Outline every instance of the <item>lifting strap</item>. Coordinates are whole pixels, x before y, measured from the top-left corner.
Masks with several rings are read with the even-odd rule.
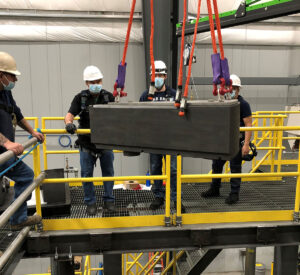
[[[194,35],[193,39],[192,48],[190,54],[189,64],[188,73],[184,89],[184,93],[182,99],[181,97],[180,105],[179,116],[184,116],[187,102],[188,92],[188,88],[191,74],[191,70],[193,57],[196,40],[197,34],[198,24],[200,17],[201,0],[198,0],[197,17],[194,30]]]
[[[178,85],[176,93],[175,101],[174,105],[178,108],[180,107],[180,103],[182,95],[182,90],[183,68],[183,59],[184,47],[185,33],[185,29],[187,14],[187,0],[184,0],[184,10],[183,21],[181,39],[181,44],[180,59],[180,63],[178,77]]]
[[[126,60],[127,51],[128,47],[131,29],[132,24],[133,20],[133,16],[135,8],[136,0],[133,0],[132,3],[129,21],[128,24],[126,37],[124,46],[123,57],[121,62],[118,66],[118,76],[115,82],[114,87],[113,96],[116,98],[127,96],[127,93],[123,91],[125,87],[126,69],[127,63],[125,62]],[[117,88],[121,88],[120,92],[118,92]]]
[[[151,80],[150,87],[148,93],[148,100],[153,100],[155,91],[155,67],[154,60],[153,47],[154,29],[154,15],[153,4],[153,0],[150,0],[151,19],[151,24],[150,43],[150,52],[151,70]]]
[[[232,91],[232,81],[230,80],[230,76],[228,62],[224,55],[223,42],[222,40],[221,27],[218,9],[217,0],[213,0],[214,11],[217,29],[218,38],[220,51],[220,55],[217,50],[217,46],[215,34],[215,29],[213,16],[212,11],[211,0],[207,0],[207,5],[209,16],[209,20],[212,42],[213,50],[213,54],[211,55],[213,74],[213,95],[216,96],[218,95],[218,85],[220,84],[219,94],[223,95]]]

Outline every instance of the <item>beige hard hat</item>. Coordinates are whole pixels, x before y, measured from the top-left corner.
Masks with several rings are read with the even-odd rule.
[[[15,75],[21,75],[21,74],[17,69],[15,59],[9,54],[5,52],[0,52],[0,71],[9,73]]]

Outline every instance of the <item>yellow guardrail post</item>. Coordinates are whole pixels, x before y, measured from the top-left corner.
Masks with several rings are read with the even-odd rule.
[[[296,188],[295,204],[294,211],[294,220],[298,222],[299,222],[300,217],[299,216],[300,200],[300,151],[299,149],[298,158],[298,164],[297,169],[298,167],[298,172]]]
[[[170,159],[171,159],[170,155],[166,155],[166,172],[167,180],[166,178],[165,196],[165,226],[167,226],[167,227],[171,225],[170,212],[170,188],[171,174],[170,169],[171,163]]]
[[[36,177],[41,173],[40,162],[40,153],[39,146],[37,146],[33,151],[33,158],[34,176]],[[36,204],[36,211],[38,215],[42,216],[41,205],[40,192],[40,188],[39,186],[35,188]],[[38,129],[38,125],[34,125],[37,126]]]
[[[182,221],[181,204],[182,197],[181,192],[182,194],[181,190],[182,184],[181,178],[182,170],[182,158],[179,154],[177,157],[177,190],[176,188],[177,194],[177,204],[176,209],[177,207],[176,214],[176,226],[180,226],[182,225]]]
[[[277,147],[281,147],[280,148],[278,152],[278,157],[277,172],[281,172],[282,153],[282,149],[283,145],[282,143],[283,141],[282,137],[283,139],[283,131],[280,131],[278,132]],[[280,118],[279,119],[279,126],[283,126],[284,124],[284,118],[282,117]]]
[[[43,146],[43,150],[44,166],[44,170],[47,170],[48,169],[47,154],[47,134],[44,134],[45,140],[44,138]],[[46,128],[45,119],[46,118],[42,117],[42,129],[45,129]]]

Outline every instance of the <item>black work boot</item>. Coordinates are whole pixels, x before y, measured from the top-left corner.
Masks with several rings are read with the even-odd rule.
[[[230,205],[233,204],[237,203],[239,200],[239,194],[237,193],[230,193],[228,197],[225,199],[225,203]]]
[[[87,206],[86,211],[88,215],[95,215],[97,211],[97,207],[95,202],[94,204],[88,205]]]
[[[103,209],[104,209],[110,212],[114,212],[115,210],[115,206],[113,201],[104,201],[104,204]]]
[[[164,206],[164,198],[162,198],[156,197],[154,201],[152,201],[151,205],[150,203],[150,208],[151,210],[155,210],[159,209],[163,204]]]
[[[219,188],[214,187],[210,187],[208,190],[201,193],[201,197],[206,198],[215,197],[219,197],[220,195],[220,193]]]
[[[181,213],[186,213],[186,209],[184,205],[183,204],[182,202],[181,205]],[[174,207],[177,211],[177,201],[174,201]]]
[[[22,230],[24,227],[36,225],[42,222],[42,217],[38,215],[34,215],[32,216],[28,216],[26,220],[23,222],[19,224],[11,225],[11,230],[15,231]]]

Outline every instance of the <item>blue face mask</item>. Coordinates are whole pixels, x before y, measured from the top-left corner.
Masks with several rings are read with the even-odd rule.
[[[90,92],[93,93],[100,93],[100,92],[102,89],[102,85],[100,84],[90,84],[89,87]]]
[[[234,90],[230,93],[231,99],[234,99],[236,95],[236,91]]]
[[[8,82],[8,84],[6,85],[2,82],[1,82],[4,88],[4,90],[8,91],[12,90],[15,86],[15,82],[9,81],[6,76],[5,77]]]
[[[156,77],[155,80],[155,88],[157,88],[159,90],[163,87],[165,79],[160,77]]]

